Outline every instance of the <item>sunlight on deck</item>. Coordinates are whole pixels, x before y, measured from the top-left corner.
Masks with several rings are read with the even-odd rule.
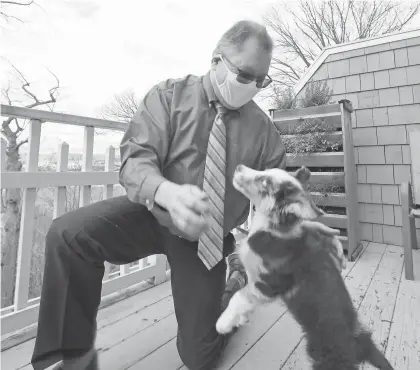
[[[403,251],[401,247],[372,243],[364,243],[364,249],[361,256],[356,262],[350,263],[343,273],[355,306],[358,310],[364,324],[374,331],[374,339],[397,370],[411,370],[420,369],[420,275],[417,275],[417,281],[406,281],[403,275]],[[98,317],[98,330],[97,345],[101,370],[142,370],[188,370],[183,365],[178,355],[175,341],[177,328],[169,281],[100,310]],[[309,364],[305,351],[305,342],[302,338],[302,331],[281,302],[262,307],[253,316],[249,324],[241,329],[232,339],[218,369],[251,370],[261,369],[268,370],[275,369],[300,370],[309,369]],[[34,343],[33,339],[2,352],[2,369],[32,369],[29,363]],[[417,272],[420,272],[420,251],[415,251]],[[363,369],[372,369],[366,365]]]

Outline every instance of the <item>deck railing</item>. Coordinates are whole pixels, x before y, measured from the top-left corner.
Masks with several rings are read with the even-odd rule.
[[[109,147],[105,154],[105,172],[92,171],[95,128],[123,131],[127,128],[125,123],[24,108],[5,105],[1,105],[1,116],[29,119],[29,143],[27,165],[24,172],[6,172],[5,168],[6,154],[6,141],[1,139],[1,189],[23,189],[20,235],[18,248],[16,281],[13,305],[1,310],[2,337],[10,335],[35,324],[38,313],[39,298],[29,299],[29,286],[37,188],[55,188],[53,219],[65,213],[66,187],[80,185],[80,207],[89,204],[91,199],[91,189],[93,185],[103,186],[103,199],[114,197],[114,185],[119,183],[118,172],[114,171],[115,151],[114,147]],[[327,225],[345,230],[342,240],[349,254],[349,258],[353,260],[360,250],[359,224],[357,218],[356,172],[352,138],[351,109],[349,101],[326,106],[284,111],[272,111],[273,122],[279,127],[294,125],[307,118],[320,118],[329,119],[337,128],[337,132],[325,134],[330,141],[343,139],[343,152],[333,153],[288,155],[288,167],[296,167],[302,165],[309,167],[344,167],[344,172],[313,172],[311,179],[312,183],[319,184],[334,183],[345,187],[345,193],[326,194],[320,201],[322,206],[346,208],[346,215],[330,214],[323,219]],[[41,131],[43,122],[74,125],[84,127],[84,136],[81,172],[68,171],[69,144],[60,143],[58,150],[57,167],[55,172],[38,172]],[[131,286],[145,280],[152,279],[155,285],[166,280],[168,264],[164,255],[156,255],[139,261],[135,264],[123,265],[116,271],[110,272],[110,265],[106,263],[102,292],[103,297]],[[233,233],[246,233],[253,214],[251,209],[248,221]]]
[[[1,310],[1,330],[2,338],[36,323],[38,313],[39,297],[30,300],[29,294],[31,263],[35,216],[37,189],[44,188],[55,188],[53,219],[65,213],[66,193],[66,187],[73,186],[80,186],[80,206],[84,206],[90,203],[92,185],[103,185],[103,199],[113,198],[114,186],[119,183],[118,173],[114,170],[115,150],[112,146],[106,150],[105,171],[101,172],[92,172],[93,153],[95,128],[123,131],[127,128],[125,123],[17,107],[5,105],[1,105],[1,116],[25,119],[29,120],[29,135],[27,164],[24,172],[6,172],[6,141],[1,138],[1,189],[14,189],[19,188],[23,190],[21,213],[21,220],[17,259],[17,266],[14,299],[12,306],[6,307]],[[84,136],[81,172],[68,172],[69,145],[64,142],[60,144],[58,150],[57,167],[55,172],[38,172],[41,132],[43,122],[84,126]],[[102,292],[102,297],[149,279],[156,285],[166,280],[168,266],[164,255],[156,255],[151,257],[140,260],[135,264],[122,265],[117,271],[110,272],[110,265],[106,263]]]

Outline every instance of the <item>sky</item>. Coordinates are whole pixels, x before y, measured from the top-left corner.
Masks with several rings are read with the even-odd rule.
[[[0,81],[2,86],[17,83],[9,74],[11,62],[21,70],[32,84],[32,88],[42,97],[48,97],[47,92],[56,82],[49,73],[48,68],[60,79],[60,96],[54,111],[100,118],[101,107],[112,100],[114,95],[131,88],[140,98],[155,84],[167,78],[177,78],[190,74],[203,75],[209,70],[212,52],[220,36],[235,22],[242,19],[249,19],[262,22],[262,16],[277,0],[214,0],[208,1],[192,0],[37,0],[37,4],[30,7],[17,7],[12,14],[25,22],[0,20],[0,55],[8,60],[0,59]],[[41,153],[55,152],[60,141],[66,141],[70,147],[70,152],[82,152],[83,129],[79,127],[45,123],[42,130]],[[118,148],[121,135],[115,132],[95,137],[94,153],[104,153],[109,144]]]

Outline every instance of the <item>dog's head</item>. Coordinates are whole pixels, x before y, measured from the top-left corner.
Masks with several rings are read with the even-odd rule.
[[[235,171],[233,179],[233,184],[235,188],[248,198],[255,206],[256,210],[256,214],[259,218],[264,217],[270,224],[270,229],[277,229],[280,227],[289,227],[298,222],[305,220],[314,220],[325,213],[315,205],[310,196],[305,189],[311,174],[309,170],[303,166],[293,174],[280,169],[270,169],[263,171],[257,171],[240,164]]]

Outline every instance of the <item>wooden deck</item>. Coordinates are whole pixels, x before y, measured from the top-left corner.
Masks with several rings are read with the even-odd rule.
[[[406,281],[403,276],[403,251],[401,247],[371,243],[366,243],[358,261],[349,263],[347,269],[343,272],[355,306],[359,311],[362,321],[374,331],[374,338],[384,351],[396,370],[415,370],[420,368],[420,251],[416,251],[416,281]],[[170,281],[105,308],[99,312],[97,345],[101,370],[174,370],[178,369],[187,370],[178,356],[175,344],[175,339],[177,326],[175,318],[170,286]],[[300,328],[281,302],[261,307],[253,316],[249,324],[237,333],[229,344],[219,369],[252,370],[291,369],[300,370],[309,369]],[[35,340],[30,340],[3,352],[1,362],[3,370],[32,369],[29,362]]]

